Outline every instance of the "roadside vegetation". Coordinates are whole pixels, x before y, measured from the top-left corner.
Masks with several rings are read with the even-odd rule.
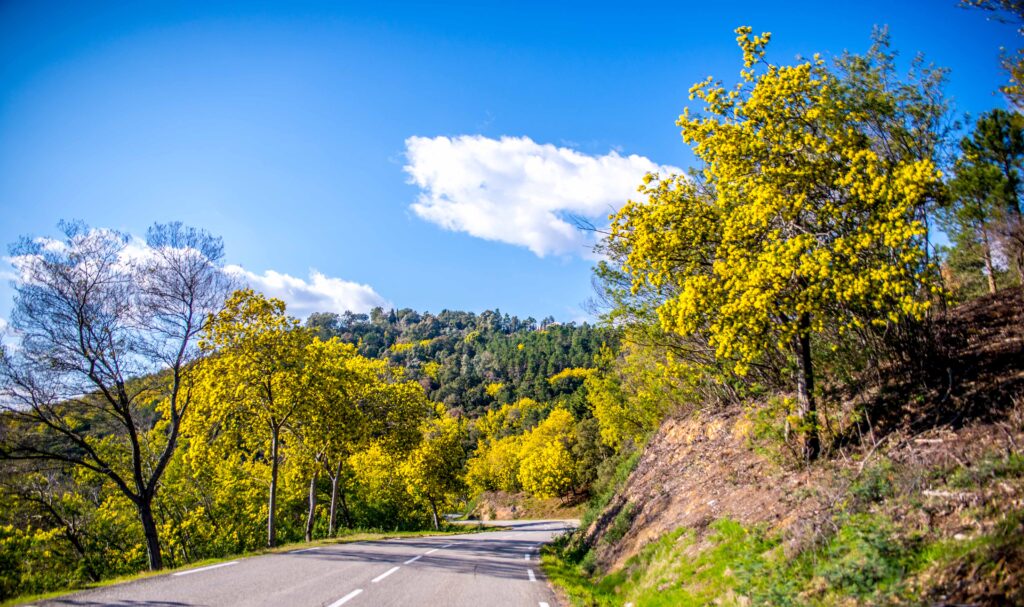
[[[647,175],[637,197],[612,214],[595,273],[602,324],[596,327],[483,312],[388,310],[292,318],[283,303],[235,283],[222,267],[222,243],[210,233],[175,223],[153,227],[144,246],[117,232],[66,222],[62,239],[26,238],[10,249],[17,273],[11,340],[0,355],[0,599],[90,586],[114,579],[306,542],[445,529],[445,516],[581,515],[581,529],[544,552],[544,569],[576,605],[1023,603],[1024,432],[1024,119],[1017,110],[994,109],[960,124],[942,90],[947,72],[917,57],[904,72],[881,29],[866,53],[772,63],[768,35],[742,26],[737,32],[739,74],[732,85],[712,78],[695,84],[677,126],[700,164],[686,175]]]
[[[544,569],[572,605],[738,605],[1021,604],[1024,600],[1024,471],[1020,446],[1024,433],[1024,247],[1021,199],[1024,172],[1024,121],[1016,110],[994,109],[961,126],[941,90],[947,73],[917,57],[903,74],[884,31],[877,31],[869,52],[775,64],[768,57],[770,34],[736,30],[742,68],[733,86],[712,77],[696,84],[677,124],[700,164],[688,175],[648,175],[638,198],[614,214],[597,276],[603,288],[604,321],[623,330],[620,350],[592,379],[591,401],[602,404],[601,432],[621,470],[593,493],[581,529],[545,549]],[[950,238],[948,247],[932,246],[937,226]]]
[[[284,303],[235,284],[220,266],[223,250],[218,237],[178,224],[154,225],[144,248],[120,233],[66,222],[63,239],[27,238],[10,249],[19,275],[12,325],[14,338],[0,357],[0,500],[0,599],[92,585],[148,569],[155,571],[248,553],[288,543],[338,538],[361,532],[441,530],[447,515],[463,511],[484,491],[505,490],[534,511],[569,512],[585,495],[607,453],[585,393],[595,354],[617,350],[617,330],[510,317],[499,312],[422,314],[409,310],[374,310],[368,315],[314,314],[304,323],[288,315]]]

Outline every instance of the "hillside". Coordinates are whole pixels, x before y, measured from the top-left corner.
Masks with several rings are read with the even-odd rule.
[[[421,383],[432,401],[443,403],[449,411],[478,415],[498,404],[529,398],[539,401],[560,400],[571,396],[577,386],[569,384],[554,385],[547,379],[567,368],[589,367],[602,346],[615,348],[618,338],[616,331],[587,324],[558,323],[549,317],[538,323],[534,318],[521,319],[495,310],[478,314],[446,310],[436,314],[405,309],[385,311],[377,307],[368,314],[312,314],[306,323],[324,339],[335,337],[356,345],[363,356],[383,359],[403,368]],[[579,411],[585,406],[580,395],[568,406]]]
[[[869,414],[846,435],[838,435],[822,460],[808,467],[778,458],[778,450],[755,439],[755,423],[744,408],[736,406],[668,419],[650,441],[631,475],[605,508],[570,545],[568,561],[601,582],[596,588],[572,574],[564,561],[549,560],[549,571],[569,588],[578,603],[657,605],[700,604],[712,598],[725,604],[841,604],[916,603],[1000,605],[1024,603],[1024,359],[1024,298],[1019,290],[1007,290],[942,313],[932,326],[943,354],[925,362],[908,355],[905,363],[879,372],[844,397],[843,408],[866,402]]]

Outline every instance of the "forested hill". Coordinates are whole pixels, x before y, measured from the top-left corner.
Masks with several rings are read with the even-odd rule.
[[[549,317],[539,323],[533,318],[521,319],[495,310],[476,313],[444,310],[437,314],[404,309],[386,311],[377,307],[368,314],[314,313],[306,322],[323,339],[335,337],[357,345],[361,355],[374,358],[383,358],[405,369],[422,384],[431,400],[443,403],[450,411],[477,415],[498,404],[529,398],[539,401],[564,400],[570,409],[586,406],[581,395],[575,395],[577,382],[550,382],[550,378],[565,369],[592,367],[595,355],[605,346],[616,350],[618,337],[615,331],[587,324],[558,323]]]

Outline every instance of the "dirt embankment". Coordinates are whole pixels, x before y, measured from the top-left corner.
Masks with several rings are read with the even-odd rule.
[[[572,499],[564,500],[560,498],[543,499],[530,496],[524,493],[511,493],[499,491],[481,493],[469,515],[469,518],[482,521],[495,520],[536,519],[574,519],[579,518],[583,504],[580,499]]]
[[[1012,289],[939,315],[931,330],[939,342],[927,361],[916,360],[918,354],[907,352],[907,364],[874,373],[856,393],[843,396],[847,408],[858,402],[872,422],[857,425],[855,437],[837,437],[822,460],[810,466],[779,464],[751,442],[750,423],[739,406],[666,421],[648,445],[634,472],[600,517],[587,530],[588,542],[594,549],[600,571],[616,570],[648,543],[681,526],[693,529],[698,536],[715,519],[729,518],[746,525],[762,525],[783,536],[787,553],[795,552],[827,533],[837,514],[856,506],[855,488],[884,461],[885,479],[893,492],[872,506],[906,528],[957,539],[982,532],[1001,512],[1024,509],[1024,482],[1018,478],[964,491],[949,490],[949,479],[992,453],[1019,453],[1024,444],[1024,295]]]

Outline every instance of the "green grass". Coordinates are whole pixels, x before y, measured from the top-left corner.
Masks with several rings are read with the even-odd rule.
[[[701,605],[828,605],[929,604],[929,592],[942,594],[943,583],[969,584],[1024,605],[1024,510],[998,500],[964,511],[963,516],[976,520],[972,527],[986,530],[971,537],[945,537],[934,529],[911,530],[889,518],[922,507],[921,487],[972,491],[1024,478],[1024,455],[999,451],[954,469],[911,470],[883,458],[851,480],[846,496],[827,530],[801,552],[786,556],[782,537],[762,527],[747,527],[728,519],[715,520],[701,537],[691,529],[678,529],[645,546],[619,569],[603,576],[598,570],[596,550],[620,540],[630,527],[635,513],[627,503],[609,524],[599,545],[587,545],[581,532],[564,538],[544,550],[541,564],[552,582],[563,589],[573,605],[603,607],[632,603],[637,607],[683,607]],[[623,459],[606,486],[613,490],[630,470],[632,462]],[[613,496],[597,495],[590,512],[603,512]]]
[[[979,460],[975,465],[968,467],[959,467],[952,472],[947,479],[947,483],[951,488],[962,489],[974,489],[999,479],[1024,476],[1024,454],[1012,453],[1004,457],[990,457]]]
[[[100,588],[196,568],[229,561],[263,555],[281,553],[304,548],[329,545],[403,538],[474,533],[498,529],[484,525],[453,525],[439,531],[430,530],[381,532],[371,531],[342,531],[338,537],[321,539],[309,543],[301,542],[285,544],[272,548],[266,548],[224,557],[207,559],[190,563],[179,568],[140,572],[135,574],[120,576],[59,591],[16,597],[0,602],[0,607],[9,607],[47,600],[90,589]]]
[[[593,496],[581,517],[581,528],[586,529],[593,521],[597,519],[611,501],[620,488],[624,486],[627,479],[638,464],[643,451],[638,448],[630,452],[617,455],[603,464],[599,473],[599,477],[592,488]]]
[[[841,518],[837,532],[825,544],[788,559],[783,552],[781,539],[757,527],[747,528],[727,518],[713,522],[706,542],[698,545],[693,532],[679,528],[645,547],[619,570],[597,578],[588,575],[593,552],[576,559],[565,541],[544,551],[541,565],[550,579],[565,591],[573,605],[602,607],[632,603],[638,607],[694,607],[711,604],[732,605],[834,605],[853,599],[859,604],[884,604],[895,601],[914,604],[915,589],[910,577],[923,570],[974,554],[972,562],[985,560],[982,555],[991,553],[991,544],[1007,547],[1009,540],[984,537],[971,542],[940,541],[928,543],[914,536],[903,536],[886,516],[873,514],[860,514]]]

